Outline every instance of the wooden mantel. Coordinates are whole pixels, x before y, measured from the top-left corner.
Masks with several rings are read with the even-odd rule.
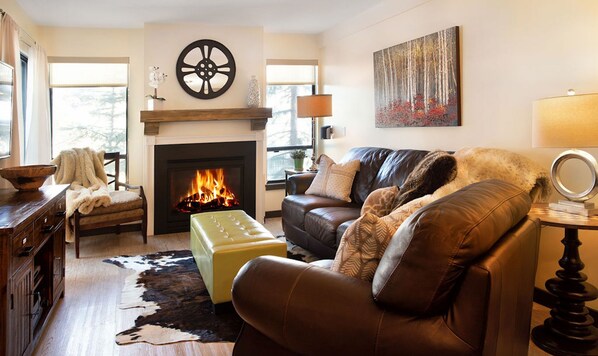
[[[160,123],[167,122],[197,121],[234,120],[251,120],[251,130],[264,130],[268,119],[272,117],[272,108],[229,108],[227,109],[203,109],[181,110],[167,110],[141,111],[140,120],[144,125],[144,135],[157,135],[159,132],[159,127]]]

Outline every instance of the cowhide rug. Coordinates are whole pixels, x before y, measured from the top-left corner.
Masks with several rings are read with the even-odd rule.
[[[120,256],[103,261],[120,267],[133,270],[136,272],[126,278],[119,307],[123,309],[140,308],[140,315],[135,321],[134,326],[116,335],[116,342],[121,345],[138,342],[147,342],[153,344],[164,344],[182,341],[195,340],[205,342],[235,341],[242,324],[241,319],[233,312],[214,315],[212,311],[213,305],[190,250],[168,251],[136,256]]]
[[[147,342],[155,345],[194,340],[202,342],[234,342],[243,322],[233,311],[216,314],[211,313],[213,305],[190,250],[160,252],[146,255],[130,256],[119,256],[103,261],[135,272],[126,278],[119,309],[139,308],[141,314],[136,318],[134,326],[116,335],[116,342],[120,345],[139,342]],[[288,242],[288,258],[310,262],[318,259],[306,249],[305,250]]]

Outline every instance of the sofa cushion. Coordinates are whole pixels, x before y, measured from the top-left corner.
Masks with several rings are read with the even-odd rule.
[[[355,177],[352,188],[351,197],[352,201],[358,204],[362,204],[373,189],[370,188],[380,168],[389,154],[390,154],[394,151],[385,148],[367,147],[351,148],[340,161],[345,162],[357,159],[360,161],[360,168]],[[379,186],[376,188],[383,187],[385,186]]]
[[[358,160],[353,160],[346,162],[337,164],[329,157],[323,154],[319,159],[318,172],[310,186],[305,193],[310,194],[338,199],[348,202],[351,201],[350,195],[353,182],[356,173],[359,169],[360,164]]]
[[[390,153],[378,171],[369,188],[370,192],[381,187],[386,187],[394,185],[401,188],[408,176],[417,165],[430,151],[412,150],[397,150]]]
[[[376,301],[389,307],[415,314],[436,314],[446,311],[462,273],[475,259],[488,251],[501,236],[525,217],[531,206],[531,201],[528,193],[509,183],[498,180],[488,180],[470,185],[454,193],[433,202],[417,211],[403,223],[392,238],[374,276],[372,287],[373,294]]]
[[[305,214],[314,209],[322,207],[344,207],[351,206],[351,204],[341,200],[313,195],[301,195],[288,195],[283,201],[281,206],[283,218],[288,222],[301,229],[305,230],[304,222],[305,218]]]
[[[437,189],[455,179],[457,172],[457,162],[454,156],[444,151],[432,151],[427,154],[417,165],[409,175],[401,188],[399,195],[396,199],[396,208],[412,200],[428,194],[432,194]]]
[[[386,249],[391,238],[400,225],[412,214],[417,210],[434,200],[430,195],[414,200],[400,207],[388,215],[380,218],[373,214],[367,213],[362,216],[349,226],[342,238],[337,251],[331,270],[342,273],[346,275],[368,281],[372,281],[376,269]]]
[[[399,195],[399,191],[398,187],[394,186],[389,187],[381,188],[375,190],[369,194],[364,203],[361,209],[361,215],[365,215],[366,213],[370,213],[380,217],[387,215],[391,212],[396,205],[396,200]]]
[[[323,244],[335,249],[338,248],[336,236],[338,227],[345,221],[355,219],[359,217],[360,213],[359,207],[353,206],[351,207],[326,207],[314,209],[308,212],[305,216],[305,231],[311,235],[315,239],[319,241]]]

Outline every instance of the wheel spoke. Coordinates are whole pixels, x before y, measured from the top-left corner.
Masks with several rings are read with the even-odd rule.
[[[216,73],[224,75],[229,76],[232,74],[230,70],[228,71],[217,70]]]
[[[189,64],[185,62],[183,62],[181,66],[181,68],[190,68],[195,69],[196,65]]]
[[[208,51],[207,58],[210,58],[212,54],[212,51],[214,47],[212,46],[208,46]]]
[[[214,91],[211,85],[211,82],[208,81],[207,83],[208,85],[208,94],[212,94]]]

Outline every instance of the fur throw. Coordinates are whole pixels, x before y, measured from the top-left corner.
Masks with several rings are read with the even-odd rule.
[[[457,173],[457,163],[454,156],[444,151],[432,151],[427,154],[417,165],[409,175],[400,189],[399,195],[395,203],[395,208],[415,199],[434,192],[439,188],[452,181],[455,177]]]
[[[89,148],[75,148],[73,149],[61,151],[59,155],[51,162],[57,166],[54,178],[57,184],[67,184],[78,185],[86,188],[97,185],[107,185],[107,176],[104,169],[104,151],[96,152]]]
[[[77,209],[82,214],[89,214],[95,207],[104,206],[108,206],[113,202],[107,188],[107,176],[104,169],[104,151],[96,152],[89,148],[74,148],[74,149],[62,151],[52,162],[57,168],[54,178],[57,184],[71,184],[69,189],[66,193],[66,216],[68,223],[66,226],[66,242],[73,242],[72,227],[69,219]]]
[[[473,183],[488,179],[500,179],[512,183],[530,194],[533,202],[545,202],[549,198],[551,191],[549,175],[547,171],[528,158],[516,153],[501,149],[477,147],[479,148],[463,148],[454,153],[457,163],[457,176],[453,181],[440,188],[433,195],[436,199],[447,195]]]

